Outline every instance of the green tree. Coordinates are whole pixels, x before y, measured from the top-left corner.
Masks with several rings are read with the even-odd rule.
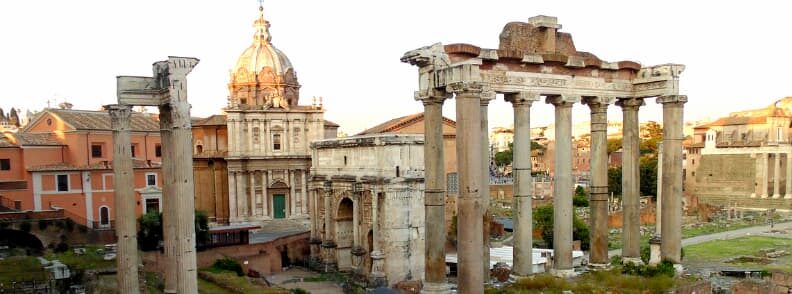
[[[586,190],[581,186],[577,186],[575,190],[575,194],[573,198],[573,206],[578,207],[588,207],[589,205],[588,194]]]
[[[159,242],[163,240],[163,228],[162,215],[161,213],[152,211],[143,215],[138,219],[140,231],[138,233],[138,242],[141,250],[148,251],[157,249]],[[208,242],[209,238],[208,218],[205,212],[195,210],[195,226],[196,240],[197,244],[202,244]]]
[[[553,224],[554,224],[553,215],[554,210],[552,205],[548,205],[537,208],[533,213],[535,226],[535,228],[541,230],[541,235],[543,240],[548,247],[549,248],[553,248],[553,235],[554,231]],[[573,240],[581,240],[581,250],[588,250],[590,245],[589,226],[575,214],[573,216]]]
[[[4,110],[0,107],[0,121],[2,121],[6,120],[6,118]]]
[[[622,171],[621,167],[612,167],[614,168],[609,168],[608,173],[608,191],[616,195],[621,196],[622,192],[622,187],[621,183],[622,177]]]
[[[505,166],[511,164],[513,160],[513,154],[511,149],[507,149],[509,150],[502,151],[495,154],[495,161],[496,165],[501,166]]]
[[[640,189],[641,195],[656,195],[657,187],[657,167],[658,161],[656,157],[642,157],[640,161],[639,169],[640,179]]]
[[[622,138],[611,138],[607,140],[607,152],[609,155],[614,152],[617,151],[622,148]]]

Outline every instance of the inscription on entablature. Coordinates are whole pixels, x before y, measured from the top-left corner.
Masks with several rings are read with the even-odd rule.
[[[650,90],[661,89],[666,87],[667,81],[657,81],[655,82],[636,84],[632,88],[636,91],[641,91]]]

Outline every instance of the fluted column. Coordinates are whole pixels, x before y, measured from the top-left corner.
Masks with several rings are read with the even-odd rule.
[[[620,99],[616,104],[622,108],[623,116],[622,191],[623,223],[623,240],[622,255],[624,262],[641,263],[640,254],[640,184],[639,163],[640,153],[639,120],[638,115],[639,107],[645,104],[642,98],[630,98],[626,99]]]
[[[513,222],[514,230],[513,273],[518,276],[527,276],[533,274],[532,254],[533,240],[532,200],[533,190],[531,171],[532,164],[531,159],[530,116],[531,104],[541,98],[538,93],[522,92],[524,93],[506,94],[505,99],[513,104],[514,118],[513,158],[513,198],[514,206]]]
[[[456,135],[457,159],[460,191],[457,204],[458,210],[458,242],[457,246],[458,258],[458,285],[461,293],[483,293],[484,278],[481,271],[483,242],[482,211],[483,205],[480,192],[486,186],[481,181],[481,138],[479,134],[481,121],[480,105],[483,89],[482,83],[472,82],[462,82],[449,85],[449,92],[456,93],[456,112],[457,122]]]
[[[590,199],[590,222],[591,226],[590,233],[590,265],[602,267],[608,264],[608,239],[609,235],[608,226],[608,166],[607,143],[607,109],[614,99],[609,97],[592,97],[584,99],[584,103],[588,105],[590,109],[591,121],[590,160],[591,186],[589,187]]]
[[[373,236],[372,241],[373,243],[371,255],[372,261],[372,267],[369,279],[369,287],[372,288],[387,286],[383,265],[384,254],[380,250],[380,246],[379,244],[380,240],[378,208],[379,191],[383,188],[381,184],[377,184],[377,186],[372,193],[372,232]],[[428,277],[424,287],[425,290],[429,286]],[[445,283],[445,278],[443,275],[443,280],[440,284]],[[427,230],[430,228],[427,225]],[[437,285],[437,283],[431,285]]]
[[[786,186],[784,199],[792,199],[792,153],[786,153],[786,176],[785,180]]]
[[[447,93],[442,91],[432,91],[429,95],[422,96],[417,93],[415,98],[423,103],[424,109],[424,120],[425,138],[424,149],[425,183],[424,199],[426,224],[445,224],[445,206],[446,186],[444,156],[442,107],[445,100],[451,96]],[[445,251],[446,233],[445,225],[426,226],[425,251],[425,282],[424,291],[431,293],[447,293],[451,290],[446,279]],[[383,253],[379,251],[377,243],[379,234],[377,224],[374,224],[374,231],[375,245],[372,257],[374,264],[382,261]],[[372,205],[376,205],[375,199]],[[373,208],[375,214],[377,209]]]
[[[780,163],[781,157],[781,153],[775,153],[773,154],[774,160],[774,169],[773,184],[774,182],[773,190],[773,194],[772,198],[776,199],[781,198],[780,191],[781,166]]]
[[[485,283],[489,283],[490,281],[490,225],[487,221],[487,216],[490,205],[490,191],[489,187],[490,177],[489,171],[490,161],[488,125],[488,105],[491,100],[495,99],[495,93],[487,91],[483,93],[491,96],[482,95],[480,102],[480,130],[481,150],[480,154],[481,162],[481,179],[482,187],[479,191],[482,202],[482,214],[483,218],[482,235],[483,240],[482,257],[482,271]]]
[[[138,281],[138,260],[134,185],[134,174],[131,150],[130,131],[130,120],[132,109],[127,105],[108,105],[104,108],[109,111],[113,133],[113,160],[114,182],[115,230],[118,246],[117,271],[117,280],[119,293],[141,293]]]
[[[657,97],[657,102],[663,105],[663,174],[662,201],[661,255],[661,259],[669,260],[675,263],[681,263],[681,240],[682,214],[682,178],[683,174],[682,161],[683,121],[683,108],[688,96],[680,95]]]
[[[547,98],[547,103],[555,105],[555,122],[556,130],[555,137],[556,145],[554,183],[554,229],[553,246],[554,250],[553,273],[558,276],[569,276],[574,275],[572,260],[573,224],[573,209],[572,198],[574,186],[572,175],[572,136],[571,129],[572,113],[572,105],[580,100],[579,96],[564,95],[560,96],[551,96]]]

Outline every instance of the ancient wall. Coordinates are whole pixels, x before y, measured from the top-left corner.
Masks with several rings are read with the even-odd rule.
[[[750,154],[706,154],[701,156],[700,163],[696,171],[695,177],[696,185],[692,192],[697,195],[700,202],[715,205],[727,205],[736,200],[746,200],[756,190],[754,185],[756,169],[756,159],[752,158]]]

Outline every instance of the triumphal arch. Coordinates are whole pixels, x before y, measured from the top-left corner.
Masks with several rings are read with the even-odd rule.
[[[614,103],[622,109],[624,129],[623,177],[624,241],[623,258],[639,261],[639,128],[638,111],[646,99],[653,98],[663,106],[662,194],[661,257],[676,263],[680,262],[681,235],[683,107],[688,97],[679,94],[678,79],[685,65],[673,64],[646,66],[630,61],[609,62],[600,59],[594,54],[577,50],[569,33],[562,32],[556,17],[536,16],[525,22],[509,22],[501,32],[499,49],[487,49],[468,44],[436,44],[407,52],[400,60],[419,67],[419,87],[414,98],[423,103],[425,110],[425,205],[426,223],[442,223],[444,219],[445,174],[443,165],[442,106],[446,99],[456,98],[458,177],[459,184],[458,221],[459,290],[463,293],[482,293],[489,266],[487,239],[483,237],[482,216],[488,205],[488,165],[487,104],[500,93],[513,105],[514,113],[514,249],[514,274],[523,276],[532,274],[532,238],[530,136],[530,109],[533,103],[542,100],[554,106],[556,131],[554,210],[554,245],[553,272],[561,277],[573,274],[572,258],[573,204],[571,109],[576,102],[586,104],[591,110],[591,250],[590,263],[603,265],[608,262],[607,245],[607,108]],[[425,292],[446,292],[444,254],[445,226],[426,226],[426,261]]]

